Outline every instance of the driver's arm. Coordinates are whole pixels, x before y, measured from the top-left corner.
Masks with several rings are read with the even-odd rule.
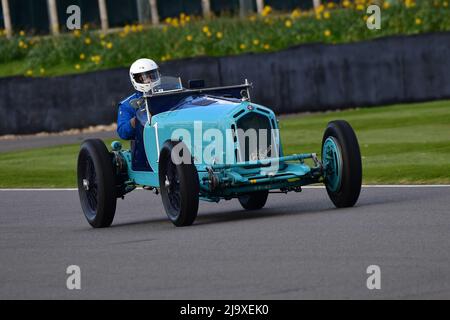
[[[119,105],[117,125],[117,132],[120,138],[126,140],[130,140],[134,139],[135,133],[134,127],[131,123],[135,123],[135,110],[127,103],[123,103]]]

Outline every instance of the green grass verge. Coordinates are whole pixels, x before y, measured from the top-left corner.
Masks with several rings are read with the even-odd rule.
[[[335,119],[344,119],[350,122],[357,134],[362,152],[364,184],[450,184],[450,101],[437,101],[437,102],[381,107],[376,107],[316,114],[306,114],[281,117],[280,121],[282,141],[285,154],[304,152],[319,152],[323,132],[328,122]],[[79,149],[78,144],[6,153],[0,153],[0,187],[75,187],[75,182],[77,153]]]

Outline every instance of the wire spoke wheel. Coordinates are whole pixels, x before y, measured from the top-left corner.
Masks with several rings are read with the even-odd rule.
[[[91,157],[87,155],[86,162],[86,172],[85,177],[83,180],[83,185],[88,201],[90,208],[94,213],[97,209],[98,197],[97,186],[98,186],[96,173],[95,172],[94,164]]]
[[[169,162],[168,165],[168,169],[167,171],[165,184],[168,185],[168,194],[169,200],[172,206],[175,211],[179,211],[180,209],[181,196],[180,195],[180,183],[178,174],[176,166],[171,162]]]
[[[187,226],[192,224],[197,216],[199,197],[199,183],[197,170],[193,163],[182,163],[178,158],[175,164],[172,158],[172,152],[177,145],[182,147],[183,152],[189,152],[182,142],[167,141],[164,145],[160,153],[158,172],[161,195],[163,204],[167,215],[175,226]],[[192,159],[189,154],[188,159]]]
[[[110,226],[113,220],[115,214],[116,206],[115,177],[110,154],[102,141],[97,139],[91,139],[83,142],[79,153],[77,169],[78,188],[81,206],[85,216],[91,226],[95,228],[106,227]]]

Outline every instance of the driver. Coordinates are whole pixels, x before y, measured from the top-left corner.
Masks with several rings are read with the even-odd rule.
[[[126,140],[133,140],[135,136],[136,118],[136,103],[132,102],[138,101],[145,93],[150,91],[161,83],[158,65],[152,60],[143,58],[135,61],[130,68],[130,76],[131,82],[136,91],[134,94],[119,103],[119,108],[117,124],[117,132],[120,138]]]

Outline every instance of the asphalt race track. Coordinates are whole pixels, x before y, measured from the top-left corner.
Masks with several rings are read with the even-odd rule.
[[[76,191],[8,191],[0,190],[0,299],[22,298],[67,298],[71,299],[90,298],[205,299],[313,299],[359,298],[368,299],[391,298],[450,298],[450,187],[415,187],[364,188],[357,208],[335,210],[324,189],[306,189],[300,194],[271,194],[266,208],[256,212],[244,212],[236,200],[214,204],[201,202],[198,220],[193,227],[175,228],[166,218],[159,197],[147,191],[136,191],[118,202],[118,208],[113,226],[107,229],[91,229],[81,212]],[[81,290],[67,290],[66,285],[66,267],[77,264],[81,269]],[[369,265],[378,265],[381,269],[381,290],[369,290],[366,286],[367,275],[366,270]]]

